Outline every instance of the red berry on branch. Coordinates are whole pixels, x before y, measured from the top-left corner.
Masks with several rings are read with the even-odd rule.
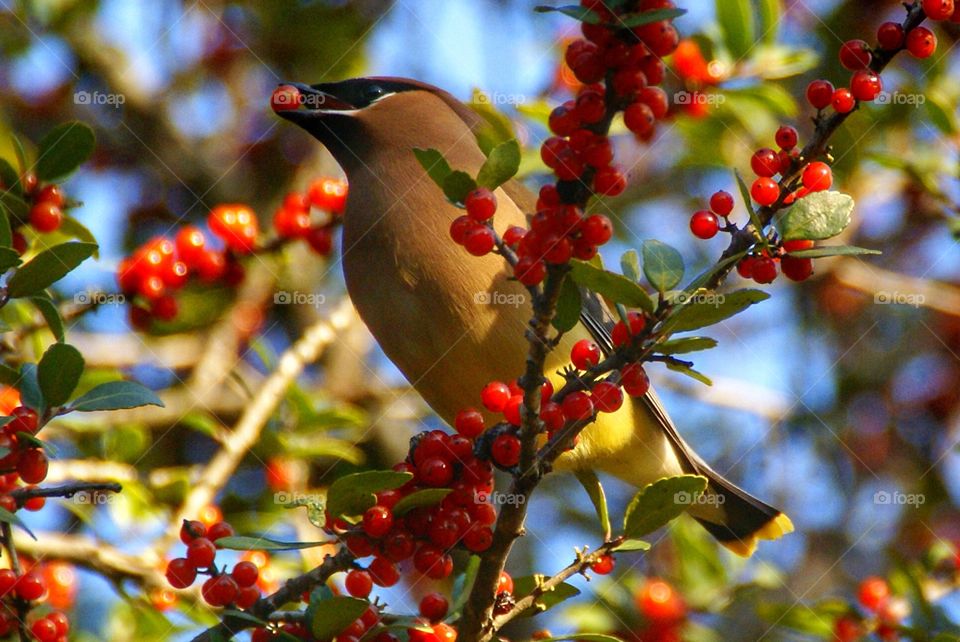
[[[188,544],[198,538],[205,537],[206,533],[206,527],[202,522],[194,520],[185,520],[182,525],[180,531],[180,539],[184,544]]]
[[[883,88],[881,77],[877,73],[870,70],[862,70],[855,73],[852,78],[850,88],[851,92],[856,99],[860,101],[871,102],[880,94]]]
[[[915,57],[919,59],[924,59],[932,56],[936,49],[937,45],[937,39],[934,33],[930,30],[922,26],[918,26],[910,31],[906,37],[906,45],[909,52]]]
[[[583,339],[576,342],[572,348],[570,357],[573,364],[578,370],[586,370],[598,364],[602,356],[599,346],[589,339]]]
[[[804,170],[802,176],[802,183],[810,192],[823,191],[827,190],[832,186],[833,180],[830,166],[822,162],[816,161],[808,165]]]
[[[216,553],[216,548],[212,542],[206,538],[199,538],[188,544],[186,557],[195,568],[208,568],[213,564]]]
[[[772,259],[765,257],[758,257],[753,265],[752,277],[757,283],[766,284],[771,283],[776,279],[778,272],[776,262]]]
[[[527,286],[534,286],[542,282],[546,275],[546,266],[544,262],[533,257],[527,256],[519,259],[514,269],[514,275],[519,282]]]
[[[479,222],[485,221],[493,217],[497,207],[497,203],[495,195],[489,189],[482,187],[478,187],[467,194],[464,202],[467,214],[472,219]]]
[[[201,588],[201,594],[203,598],[210,606],[219,607],[227,606],[233,602],[238,594],[239,588],[233,578],[229,575],[224,574],[214,577],[212,577],[205,581]]]
[[[837,112],[842,114],[851,112],[857,103],[851,91],[846,88],[839,88],[834,92],[831,103]]]
[[[231,537],[235,535],[234,528],[225,522],[221,521],[213,524],[208,528],[207,534],[207,538],[219,548],[221,546],[217,544],[217,540],[227,537]]]
[[[30,628],[32,635],[40,642],[55,642],[58,636],[56,625],[51,621],[46,618],[42,618],[33,622]]]
[[[627,343],[631,336],[639,335],[645,327],[646,323],[646,318],[642,313],[633,311],[627,313],[627,320],[629,323],[629,331],[622,321],[618,321],[615,325],[611,333],[612,340],[615,346],[619,347]]]
[[[713,212],[706,210],[700,210],[693,214],[690,221],[690,228],[693,234],[697,237],[704,240],[712,238],[716,235],[719,230],[719,221],[717,217]]]
[[[271,108],[275,111],[284,111],[295,110],[299,108],[303,101],[303,96],[297,88],[291,85],[281,85],[274,90],[271,99]]]
[[[602,381],[594,385],[591,394],[591,400],[598,411],[608,413],[616,412],[622,406],[623,400],[623,394],[620,387],[614,383],[606,381]]]
[[[626,187],[626,179],[620,171],[612,167],[605,167],[597,170],[594,179],[594,191],[598,194],[608,196],[616,196],[622,193]]]
[[[37,431],[38,423],[38,415],[36,411],[30,408],[23,406],[18,406],[11,411],[10,415],[12,418],[4,428],[7,433],[14,435],[18,432],[24,432],[32,434]]]
[[[650,385],[649,379],[641,364],[636,363],[626,365],[621,371],[621,383],[625,391],[628,394],[635,397],[640,397],[646,394],[649,389]]]
[[[767,148],[763,148],[756,151],[751,158],[751,168],[756,175],[762,177],[771,177],[778,173],[780,169],[779,155],[774,150]]]
[[[576,391],[569,394],[562,400],[561,405],[563,413],[567,420],[575,421],[588,419],[594,414],[594,406],[589,394],[582,391]]]
[[[37,484],[41,482],[46,478],[48,469],[48,461],[46,456],[43,451],[37,448],[29,448],[21,453],[19,460],[16,465],[18,473],[23,481],[28,484]]]
[[[520,425],[522,420],[521,413],[521,408],[523,404],[523,398],[522,394],[516,394],[511,396],[503,410],[504,418],[510,423],[516,426]]]
[[[400,580],[400,574],[398,569],[395,564],[384,558],[380,557],[375,557],[369,565],[368,571],[374,583],[382,587],[389,587],[394,585]]]
[[[57,184],[47,184],[36,193],[35,198],[35,202],[48,202],[58,207],[62,207],[65,201],[61,190]]]
[[[831,105],[835,89],[831,82],[824,80],[814,80],[808,86],[806,92],[806,96],[809,103],[815,108],[819,110],[824,109]]]
[[[196,578],[196,568],[187,558],[177,558],[169,562],[166,571],[166,579],[173,588],[181,589],[186,588],[192,585]]]
[[[275,211],[273,219],[273,225],[278,235],[282,238],[301,238],[307,235],[311,228],[311,220],[309,212],[305,207],[289,207],[285,205]],[[293,194],[301,198],[303,197],[299,194]]]
[[[788,240],[783,242],[782,247],[786,253],[793,252],[801,250],[812,249],[816,243],[811,240]]]
[[[714,193],[710,199],[710,209],[717,215],[726,217],[732,212],[734,205],[734,200],[731,194],[722,190]]]
[[[244,560],[237,563],[232,570],[231,574],[239,587],[243,588],[253,586],[256,584],[259,577],[259,569],[253,562]]]
[[[776,144],[783,150],[792,150],[798,143],[798,132],[794,127],[785,125],[778,128],[778,129],[775,135]]]
[[[656,119],[653,112],[649,106],[642,102],[635,102],[626,108],[623,115],[625,124],[629,130],[638,135],[643,135],[652,132]]]
[[[489,228],[483,225],[479,225],[467,231],[463,243],[465,249],[471,254],[475,256],[483,256],[491,252],[495,245],[495,239],[494,232]]]
[[[367,510],[364,514],[362,522],[363,528],[367,535],[375,539],[381,538],[387,534],[392,527],[394,522],[392,513],[387,507],[376,505]]]
[[[446,616],[449,606],[448,600],[442,595],[436,592],[425,595],[421,600],[419,606],[420,615],[426,618],[432,622],[437,622],[441,620]]]
[[[35,570],[30,570],[18,578],[16,583],[15,590],[18,597],[27,601],[33,601],[42,597],[46,589],[40,573]]]
[[[870,53],[869,46],[865,41],[858,39],[846,41],[841,47],[839,53],[840,62],[846,68],[850,70],[858,70],[867,68],[872,60],[872,54]]]
[[[469,408],[460,411],[456,416],[454,422],[454,427],[457,432],[468,439],[472,439],[480,435],[484,429],[484,420],[482,415],[479,411]]]
[[[954,0],[923,0],[922,5],[924,11],[929,18],[936,21],[946,20],[951,18],[954,13],[955,5]]]
[[[899,49],[903,46],[905,35],[903,27],[899,23],[893,22],[885,22],[878,27],[877,37],[880,48],[890,51]]]
[[[796,282],[804,281],[812,275],[814,270],[813,265],[813,259],[809,258],[800,258],[788,256],[784,256],[781,261],[781,272],[788,278]]]
[[[481,400],[485,408],[492,412],[498,413],[502,412],[511,396],[510,388],[502,382],[495,381],[487,384],[481,392]]]
[[[590,567],[592,571],[600,575],[606,575],[613,571],[615,563],[613,556],[609,555],[603,555],[594,562]]]
[[[349,595],[358,598],[366,598],[370,594],[373,585],[373,581],[370,575],[367,571],[359,569],[352,569],[347,574],[345,580],[345,587]]]
[[[777,201],[780,195],[780,188],[776,181],[768,177],[760,177],[755,180],[751,188],[751,195],[754,201],[763,206],[771,205]]]
[[[225,242],[229,249],[239,253],[248,253],[253,250],[258,232],[258,222],[252,210],[244,204],[222,204],[213,208],[208,216],[207,222],[211,231]]]
[[[606,106],[603,94],[597,91],[587,90],[583,90],[577,98],[575,108],[576,114],[581,123],[592,124],[599,122],[604,116],[606,112]]]
[[[426,486],[435,487],[446,487],[452,479],[454,471],[448,462],[438,457],[432,457],[423,461],[417,468],[416,476],[418,480]]]
[[[890,589],[888,583],[883,578],[872,576],[863,580],[858,587],[858,600],[865,609],[876,612],[890,599]]]
[[[576,130],[580,125],[574,101],[568,101],[556,107],[549,115],[548,124],[550,131],[558,136],[568,136]]]
[[[313,207],[338,215],[343,213],[345,209],[348,195],[348,184],[344,179],[329,177],[323,177],[312,182],[308,187],[307,196],[310,203]]]
[[[63,219],[63,213],[59,206],[52,202],[48,201],[39,201],[29,210],[29,221],[31,226],[40,233],[48,233],[57,230],[61,226]]]
[[[635,596],[636,606],[640,613],[648,620],[654,623],[662,624],[679,622],[685,617],[686,609],[682,599],[670,584],[662,580],[656,579],[648,579]]]
[[[491,446],[491,456],[498,465],[507,468],[517,465],[519,462],[521,447],[520,441],[514,434],[500,434],[493,442]]]

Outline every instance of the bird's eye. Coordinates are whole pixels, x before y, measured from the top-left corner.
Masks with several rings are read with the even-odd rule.
[[[368,101],[366,102],[371,102],[382,96],[386,93],[382,87],[378,85],[368,85],[364,90],[364,98]]]

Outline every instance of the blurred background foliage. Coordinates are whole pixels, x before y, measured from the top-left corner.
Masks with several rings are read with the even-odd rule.
[[[716,381],[710,390],[654,368],[653,376],[682,432],[716,468],[790,514],[798,531],[745,562],[726,555],[683,519],[668,527],[650,553],[622,555],[611,578],[575,583],[584,593],[540,618],[515,624],[509,633],[519,638],[537,628],[644,631],[631,595],[646,575],[663,577],[677,587],[691,610],[683,640],[825,639],[838,612],[833,598],[850,598],[859,578],[885,574],[912,604],[910,624],[922,630],[960,623],[955,557],[960,535],[960,302],[958,110],[958,24],[940,24],[938,54],[924,62],[901,55],[883,76],[891,101],[862,108],[833,139],[837,185],[857,199],[855,219],[842,242],[880,249],[883,257],[820,259],[815,278],[801,285],[776,283],[772,299],[718,328],[719,348],[698,358],[698,368]],[[465,100],[473,96],[504,114],[530,152],[523,170],[536,185],[545,115],[570,93],[571,74],[557,66],[564,40],[577,36],[574,22],[519,0],[270,0],[254,2],[152,0],[0,0],[0,156],[13,159],[10,134],[35,142],[57,123],[79,118],[97,129],[96,158],[66,184],[66,192],[84,205],[73,213],[101,242],[101,259],[69,276],[61,292],[68,307],[78,291],[113,291],[116,262],[136,244],[188,222],[200,222],[217,202],[248,202],[266,223],[286,192],[304,189],[311,178],[339,171],[319,145],[270,113],[269,94],[281,80],[316,82],[358,75],[406,75],[443,86]],[[182,306],[189,321],[156,337],[131,333],[122,305],[104,305],[72,322],[71,340],[87,357],[89,385],[120,370],[161,391],[168,407],[51,424],[59,451],[50,479],[120,479],[124,496],[102,507],[65,502],[27,518],[38,529],[94,539],[156,569],[172,551],[164,536],[177,509],[286,348],[317,320],[330,316],[345,293],[336,256],[324,262],[300,247],[288,247],[279,255],[251,260],[246,281],[237,291],[195,292]],[[691,270],[701,270],[720,255],[723,241],[694,242],[685,221],[716,188],[736,192],[730,168],[747,172],[751,150],[771,145],[778,124],[794,123],[804,139],[813,130],[803,90],[814,77],[847,82],[835,55],[842,41],[857,36],[873,43],[876,26],[904,13],[894,0],[679,2],[690,12],[675,23],[688,41],[674,57],[666,84],[675,104],[672,117],[646,145],[621,135],[616,151],[631,180],[627,194],[598,206],[617,217],[619,241],[610,245],[608,261],[653,236],[682,249]],[[301,375],[215,501],[239,531],[308,539],[317,537],[302,510],[284,511],[285,494],[322,487],[342,472],[390,465],[403,455],[411,433],[438,424],[353,317],[316,365]],[[65,559],[78,639],[179,640],[213,617],[189,599],[176,601],[149,581],[124,578],[62,548],[36,552],[50,561]],[[596,542],[599,536],[587,497],[571,478],[549,478],[532,509],[532,528],[514,556],[512,574],[555,571],[571,559],[572,547]],[[316,563],[316,556],[291,554],[273,556],[268,576],[278,578]],[[411,610],[428,587],[422,583],[384,592],[391,608]],[[274,305],[276,291],[314,293],[313,305]],[[610,479],[611,503],[619,511],[632,491]],[[50,337],[38,336],[23,349],[39,350]],[[908,495],[924,499],[909,505],[894,499]],[[28,314],[9,305],[4,315]]]

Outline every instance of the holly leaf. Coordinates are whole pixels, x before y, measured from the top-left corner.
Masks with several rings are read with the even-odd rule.
[[[48,348],[39,362],[37,375],[39,385],[48,406],[52,407],[64,404],[76,388],[84,369],[85,363],[83,357],[75,347],[65,343],[55,343]]]
[[[646,551],[651,548],[651,544],[643,540],[627,538],[613,549],[613,552],[622,551],[620,552],[642,551]]]
[[[415,508],[423,506],[432,506],[437,504],[445,498],[451,491],[451,489],[441,488],[430,488],[417,491],[400,499],[393,508],[392,512],[394,516],[400,516]]]
[[[612,532],[612,528],[610,520],[607,502],[604,490],[598,477],[594,471],[588,469],[584,470],[576,471],[575,475],[587,493],[594,507],[601,525],[602,532],[605,540],[609,538]]]
[[[555,315],[551,322],[554,328],[559,332],[567,332],[576,326],[580,319],[581,308],[582,304],[580,291],[574,279],[565,277],[561,289],[557,303]]]
[[[753,12],[749,0],[716,0],[715,5],[716,18],[719,23],[725,45],[735,59],[741,59],[746,56],[753,46],[755,42]]]
[[[679,252],[671,246],[656,240],[643,241],[642,249],[643,255],[643,271],[648,281],[661,293],[665,292],[677,286],[683,278],[684,272],[683,259]]]
[[[849,225],[854,207],[854,199],[848,195],[833,191],[824,191],[810,194],[796,201],[789,209],[780,212],[776,220],[776,226],[784,240],[824,240],[838,235]]]
[[[712,386],[712,381],[710,378],[689,366],[681,363],[671,362],[667,362],[667,368],[674,371],[679,372],[698,381],[708,386]]]
[[[391,471],[366,471],[358,473],[349,474],[339,478],[332,483],[327,492],[327,509],[333,518],[339,517],[343,515],[357,515],[376,504],[375,493],[386,490],[398,488],[414,477],[411,473]]]
[[[62,278],[88,258],[99,248],[96,244],[77,242],[67,242],[50,248],[40,253],[11,276],[8,282],[8,293],[11,298],[23,297],[43,290]]]
[[[414,148],[413,152],[420,164],[435,183],[442,188],[446,179],[452,171],[448,163],[441,153],[435,149],[426,149]]]
[[[457,205],[462,205],[468,193],[475,189],[477,185],[473,178],[465,172],[458,170],[452,170],[446,177],[443,182],[442,187],[445,195],[451,202]]]
[[[43,292],[27,298],[36,307],[43,317],[48,327],[58,341],[61,342],[65,339],[65,331],[62,318],[59,309],[47,293]]]
[[[646,486],[635,495],[628,506],[624,518],[623,532],[627,538],[637,538],[658,529],[685,511],[692,503],[690,498],[706,490],[707,481],[705,477],[694,475],[679,475],[661,479]]]
[[[66,411],[87,412],[104,411],[133,408],[148,405],[163,407],[163,403],[156,394],[141,384],[130,381],[113,381],[97,385],[86,393],[73,401]]]
[[[656,352],[667,355],[682,354],[715,348],[717,344],[717,340],[707,337],[685,337],[667,341],[659,345],[655,348]]]
[[[613,302],[652,313],[654,308],[653,301],[644,289],[638,284],[625,276],[604,270],[584,261],[572,260],[571,265],[572,269],[570,273],[576,283],[604,297]]]
[[[316,602],[311,602],[312,617],[310,622],[310,626],[313,637],[320,640],[333,639],[347,627],[362,616],[369,607],[369,601],[345,596],[335,596],[328,599]]]
[[[620,264],[622,273],[628,278],[635,282],[639,282],[641,274],[638,252],[634,249],[630,249],[621,256]]]
[[[670,316],[664,324],[664,330],[671,332],[681,332],[693,330],[719,323],[743,311],[752,305],[769,298],[769,293],[754,289],[744,289],[726,293],[712,293],[708,296],[698,297],[689,297],[686,303]]]
[[[37,162],[35,168],[38,179],[45,182],[61,179],[74,171],[91,156],[95,148],[95,139],[93,131],[89,126],[78,121],[73,121],[62,124],[50,131],[42,140],[39,145]]]
[[[519,143],[514,139],[498,144],[492,149],[477,176],[476,183],[491,190],[495,189],[512,178],[519,170],[521,155]]]
[[[37,365],[32,363],[24,363],[21,367],[16,385],[15,387],[19,390],[22,404],[37,411],[38,413],[42,413],[45,408],[44,398],[38,382]]]
[[[285,542],[264,537],[250,536],[229,536],[217,539],[215,543],[221,548],[243,551],[257,550],[270,551],[280,551],[299,550],[327,546],[335,542],[329,541],[299,542]]]
[[[850,246],[822,246],[809,249],[790,252],[788,256],[799,258],[819,258],[833,256],[868,255],[879,255],[883,253],[877,250]]]

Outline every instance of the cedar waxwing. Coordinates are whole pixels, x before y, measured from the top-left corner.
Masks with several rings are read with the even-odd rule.
[[[345,171],[350,188],[343,224],[342,259],[347,288],[358,312],[387,355],[440,417],[452,425],[456,412],[467,407],[481,408],[480,391],[490,381],[510,381],[522,373],[528,346],[524,334],[530,316],[526,289],[512,278],[505,261],[496,254],[473,258],[449,238],[448,227],[463,212],[450,203],[415,158],[413,148],[436,148],[452,167],[476,175],[485,158],[473,133],[485,122],[478,114],[446,92],[418,81],[399,78],[361,78],[310,86],[292,83],[302,94],[302,106],[277,113],[305,129],[325,145]],[[583,431],[577,447],[558,458],[556,469],[599,469],[641,488],[665,476],[694,473],[709,479],[705,501],[694,502],[689,511],[718,541],[740,556],[751,555],[759,539],[775,539],[794,529],[788,517],[740,489],[713,470],[684,442],[652,389],[644,398],[626,398],[618,412],[601,415]],[[595,301],[574,330],[566,333],[548,361],[546,371],[556,387],[563,379],[556,373],[569,363],[570,348],[579,339],[590,338],[609,350],[609,317]],[[498,205],[493,225],[501,235],[511,225],[527,226],[525,215],[534,212],[536,197],[515,180],[495,190]]]

